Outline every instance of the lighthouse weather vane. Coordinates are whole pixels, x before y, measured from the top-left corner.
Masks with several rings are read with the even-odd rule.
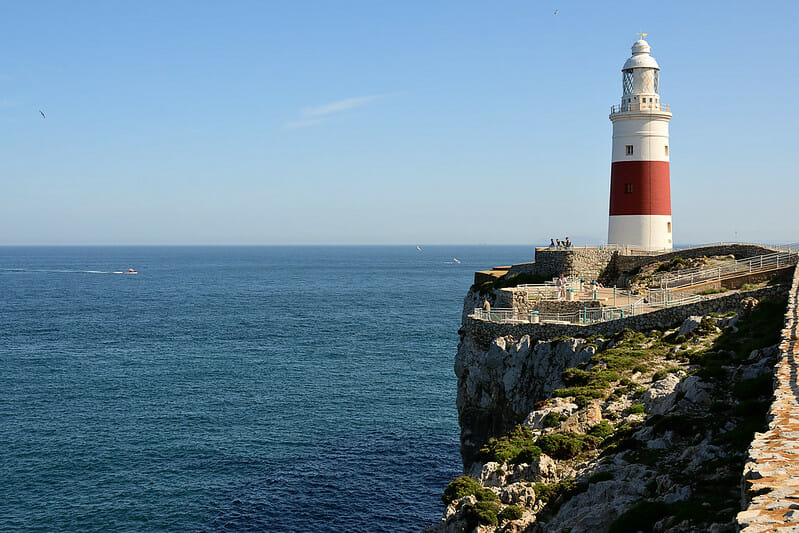
[[[640,32],[635,35],[637,35],[642,39],[646,38],[649,35],[646,33]]]

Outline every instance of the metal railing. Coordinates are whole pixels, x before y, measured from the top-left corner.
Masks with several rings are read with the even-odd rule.
[[[653,301],[648,301],[642,298],[630,304],[621,306],[593,307],[586,307],[581,310],[569,312],[543,313],[536,311],[524,311],[514,308],[498,308],[487,311],[482,308],[475,308],[471,316],[475,319],[497,323],[541,323],[587,325],[635,316],[661,309],[685,305],[709,299],[709,296],[697,295],[682,296],[675,298],[667,291],[663,291],[662,299],[655,297]]]
[[[666,104],[651,102],[646,103],[631,103],[615,105],[611,106],[611,114],[622,112],[633,111],[665,112],[670,112],[670,105]]]
[[[786,252],[763,255],[740,260],[730,261],[716,267],[699,267],[682,270],[672,273],[665,273],[653,276],[652,286],[656,286],[662,289],[669,289],[682,288],[710,281],[719,280],[744,274],[769,271],[796,264],[799,257],[795,252]]]

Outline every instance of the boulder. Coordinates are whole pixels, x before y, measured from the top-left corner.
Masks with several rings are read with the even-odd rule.
[[[645,406],[646,412],[652,415],[663,415],[672,409],[677,395],[677,388],[681,379],[677,374],[669,373],[663,378],[655,382],[643,395],[642,400]]]
[[[703,316],[690,316],[685,319],[678,330],[677,335],[687,335],[693,332],[701,323]]]

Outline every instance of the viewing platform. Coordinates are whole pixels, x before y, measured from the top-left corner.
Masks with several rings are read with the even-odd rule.
[[[582,326],[621,319],[718,298],[727,291],[758,288],[764,283],[791,272],[799,260],[799,252],[789,247],[782,251],[757,245],[727,245],[721,244],[650,254],[635,253],[620,257],[618,247],[576,248],[536,247],[536,261],[479,273],[496,272],[495,281],[505,277],[512,283],[512,276],[522,274],[535,275],[539,272],[570,271],[565,284],[555,280],[537,284],[519,284],[494,288],[491,308],[475,307],[469,316],[476,320],[497,323],[522,324],[569,324]],[[702,257],[705,262],[708,255],[720,257],[714,265],[659,272],[638,278],[633,274],[647,263],[667,261],[676,258],[679,264],[684,263],[684,257]],[[606,278],[615,275],[619,283],[607,288],[596,281],[600,273]],[[737,259],[731,250],[740,256],[760,251],[760,255]],[[634,280],[636,287],[627,287]]]

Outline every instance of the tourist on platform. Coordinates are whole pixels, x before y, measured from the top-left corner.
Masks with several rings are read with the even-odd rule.
[[[550,248],[554,248],[555,246],[554,238],[553,240],[551,237],[550,242]]]
[[[558,300],[562,300],[566,298],[566,294],[567,280],[564,274],[561,274],[557,281],[558,289],[559,287],[559,291]]]
[[[555,240],[557,241],[557,248],[561,248],[562,244],[560,240],[559,239]]]
[[[568,236],[567,235],[565,242],[565,246],[567,247],[571,247],[572,245],[572,244]]]
[[[488,298],[484,298],[482,306],[487,318],[489,317],[490,311],[490,304],[487,299]]]

